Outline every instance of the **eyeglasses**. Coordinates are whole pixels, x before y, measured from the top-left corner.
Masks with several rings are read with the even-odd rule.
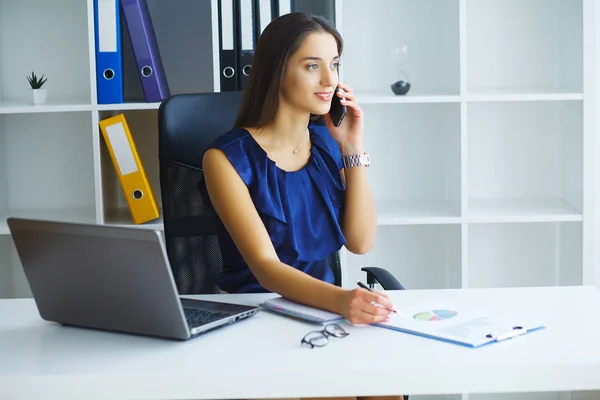
[[[317,331],[312,331],[306,334],[302,340],[301,345],[307,346],[311,348],[318,347],[326,346],[329,340],[328,337],[330,336],[338,338],[342,338],[349,335],[340,325],[336,324],[330,324],[325,326],[323,330]]]

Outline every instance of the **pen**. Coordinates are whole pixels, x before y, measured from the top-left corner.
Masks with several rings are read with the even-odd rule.
[[[357,285],[360,287],[365,289],[371,292],[375,292],[373,290],[366,285],[360,281],[357,281]],[[389,309],[387,310],[395,313],[401,316],[405,316],[402,313],[396,310],[391,310]],[[383,307],[383,306],[376,303],[374,303],[376,306]]]

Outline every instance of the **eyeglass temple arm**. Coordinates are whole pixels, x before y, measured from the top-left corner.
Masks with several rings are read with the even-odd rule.
[[[384,290],[405,290],[402,284],[388,271],[382,268],[376,267],[362,267],[361,270],[366,272],[367,276],[367,284],[370,288],[374,288],[376,283],[380,284]]]

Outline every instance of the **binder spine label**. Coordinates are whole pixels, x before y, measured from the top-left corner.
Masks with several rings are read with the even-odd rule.
[[[254,46],[253,27],[253,19],[252,0],[241,0],[241,49],[245,51],[253,50]]]
[[[232,0],[223,0],[221,4],[222,4],[222,16],[221,20],[222,28],[222,50],[234,50],[234,23],[233,4]]]
[[[260,28],[256,36],[258,37],[272,20],[272,15],[271,0],[260,0],[259,6],[260,22]]]
[[[98,28],[99,34],[98,38],[99,44],[99,52],[117,52],[117,27],[116,23],[117,19],[117,8],[114,0],[98,0],[98,22],[99,20]]]
[[[117,124],[107,126],[106,129],[107,135],[111,144],[116,161],[121,174],[124,176],[138,171],[137,164],[125,131],[122,123],[115,123]]]

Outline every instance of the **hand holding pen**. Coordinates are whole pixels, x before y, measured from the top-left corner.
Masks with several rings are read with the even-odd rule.
[[[353,324],[369,324],[387,322],[389,321],[393,312],[397,312],[388,295],[368,288],[363,286],[355,289],[344,290],[340,291],[341,295],[339,298],[338,307],[336,311]]]
[[[404,316],[401,312],[397,310],[395,306],[392,304],[391,308],[386,307],[383,305],[376,302],[374,302],[374,305],[378,307],[384,308],[391,312],[398,314],[396,315]],[[365,289],[371,292],[375,293],[374,291],[362,282],[361,281],[357,281],[357,285],[360,287]]]

